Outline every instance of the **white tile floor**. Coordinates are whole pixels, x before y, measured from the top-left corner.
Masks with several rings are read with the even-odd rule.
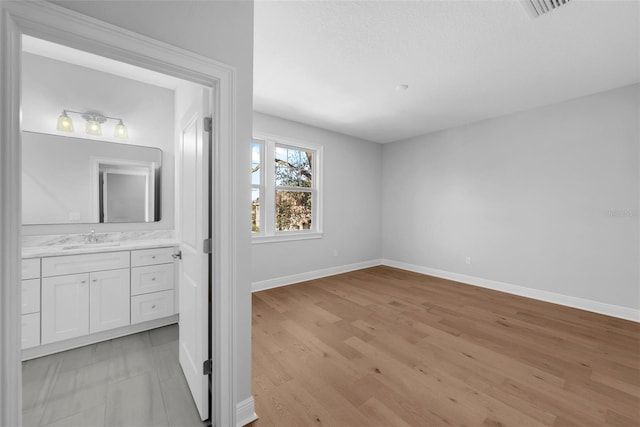
[[[110,427],[114,426],[139,427],[166,426],[187,427],[208,425],[200,420],[178,361],[178,325],[172,325],[23,362],[23,427],[39,426],[72,427]]]

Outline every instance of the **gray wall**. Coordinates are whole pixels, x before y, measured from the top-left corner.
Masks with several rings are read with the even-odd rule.
[[[238,378],[237,401],[242,401],[251,396],[251,314],[250,269],[251,262],[250,229],[245,225],[250,223],[250,213],[248,209],[249,175],[246,171],[250,160],[250,146],[252,123],[253,28],[253,1],[117,1],[66,0],[52,2],[67,8],[216,60],[235,67],[237,94],[236,138],[239,144],[243,144],[238,153],[235,182],[238,189],[246,189],[247,198],[238,197],[238,216],[236,223],[238,237],[236,244],[239,265],[236,272],[237,295],[239,311],[237,319],[237,337],[238,349],[237,356]]]
[[[422,267],[431,268],[629,308],[640,308],[639,261],[639,152],[640,84],[385,145],[383,151],[382,258]],[[472,256],[472,265],[465,264],[465,256]]]
[[[380,259],[380,198],[382,146],[371,142],[259,113],[254,113],[254,131],[291,139],[302,143],[306,142],[323,147],[322,193],[323,201],[323,226],[324,236],[320,239],[253,244],[252,281],[256,282]],[[247,196],[247,210],[249,210],[249,200]],[[338,255],[334,257],[334,249]]]

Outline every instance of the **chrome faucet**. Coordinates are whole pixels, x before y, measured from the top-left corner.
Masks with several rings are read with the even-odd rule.
[[[86,243],[99,243],[99,240],[95,233],[95,229],[91,229],[91,230],[90,234],[86,235],[85,238]]]

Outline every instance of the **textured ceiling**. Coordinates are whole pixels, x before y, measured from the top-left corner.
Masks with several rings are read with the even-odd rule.
[[[493,1],[257,1],[255,5],[254,110],[378,142],[384,143],[590,94],[640,81],[640,1],[574,0],[553,12],[532,20],[517,0]],[[408,91],[395,90],[399,84],[408,84]]]

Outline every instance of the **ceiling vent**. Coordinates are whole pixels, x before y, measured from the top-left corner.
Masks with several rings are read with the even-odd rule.
[[[521,0],[521,3],[528,13],[531,18],[536,18],[543,15],[548,13],[568,3],[571,0]]]

